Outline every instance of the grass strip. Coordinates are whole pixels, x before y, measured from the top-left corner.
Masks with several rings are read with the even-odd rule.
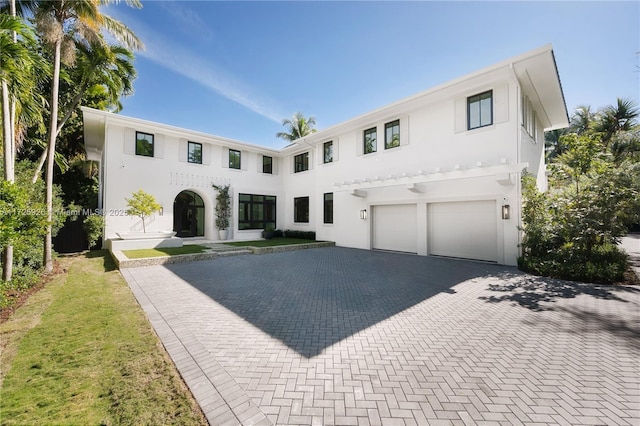
[[[295,238],[280,237],[267,240],[244,241],[228,242],[223,244],[234,246],[243,247],[249,246],[256,247],[268,247],[285,245],[306,244],[313,243],[317,241]]]
[[[181,247],[157,248],[149,249],[123,250],[123,253],[130,259],[134,259],[158,257],[172,256],[177,255],[202,253],[206,251],[206,247],[198,245],[185,245]]]
[[[0,421],[1,425],[47,424],[84,425],[88,424],[111,425],[127,424],[144,425],[174,424],[187,425],[206,425],[206,420],[176,370],[129,289],[105,251],[61,259],[62,266],[69,272],[53,280],[31,301],[19,309],[0,329],[2,339],[13,329],[10,345],[14,355],[1,369],[6,372],[0,391],[1,410]]]

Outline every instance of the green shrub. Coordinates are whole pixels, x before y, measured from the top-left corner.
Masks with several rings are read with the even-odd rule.
[[[104,217],[100,215],[93,214],[86,217],[83,222],[83,228],[87,236],[88,246],[90,250],[98,241],[101,237],[105,222]]]
[[[285,230],[282,235],[288,238],[295,238],[311,240],[315,241],[316,237],[316,233],[312,231]]]

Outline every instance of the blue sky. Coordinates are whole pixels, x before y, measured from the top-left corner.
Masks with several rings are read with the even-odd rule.
[[[143,9],[137,10],[121,5],[108,7],[105,12],[128,25],[145,43],[147,49],[136,53],[137,78],[134,95],[123,100],[123,114],[275,148],[286,145],[274,135],[284,129],[280,121],[297,111],[316,117],[318,129],[326,128],[405,97],[549,43],[553,45],[569,113],[582,103],[596,108],[615,103],[617,96],[639,101],[640,2],[585,1],[549,2],[461,2],[457,1],[387,2],[306,2],[143,1]]]

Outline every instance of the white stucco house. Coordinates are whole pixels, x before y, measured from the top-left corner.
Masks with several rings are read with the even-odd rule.
[[[213,213],[216,193],[211,184],[230,184],[233,198],[230,237],[237,240],[259,238],[264,227],[315,231],[319,240],[333,241],[339,246],[465,258],[515,265],[519,251],[521,216],[521,175],[524,170],[536,175],[539,187],[545,189],[544,131],[568,126],[568,116],[553,51],[548,45],[507,60],[307,136],[279,151],[248,143],[83,107],[87,158],[101,162],[100,206],[106,215],[105,240],[116,237],[116,233],[141,230],[141,221],[125,215],[127,197],[140,188],[154,195],[164,208],[147,222],[147,229],[176,231],[179,236],[218,239]]]

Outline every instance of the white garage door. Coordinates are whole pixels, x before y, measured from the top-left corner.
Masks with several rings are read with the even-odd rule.
[[[397,251],[413,253],[417,253],[417,209],[415,204],[413,205],[386,205],[373,207],[373,248],[377,249]]]
[[[486,201],[457,202],[443,203],[433,203],[428,205],[428,240],[429,254],[489,261],[497,261],[497,224],[496,201]]]

